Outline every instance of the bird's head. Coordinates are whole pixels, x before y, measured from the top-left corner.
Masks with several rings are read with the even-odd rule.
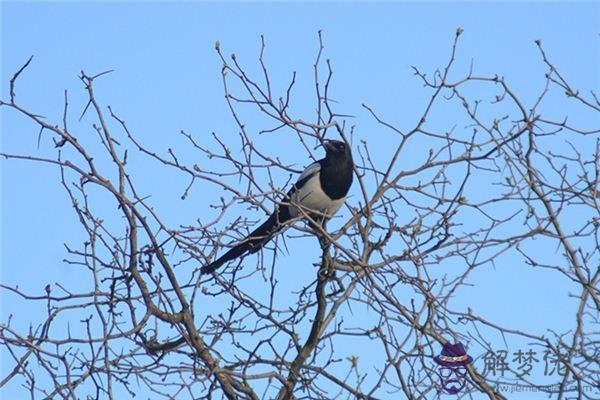
[[[332,156],[345,154],[349,151],[348,147],[345,142],[336,140],[326,140],[322,143],[326,151],[327,155],[331,155]]]

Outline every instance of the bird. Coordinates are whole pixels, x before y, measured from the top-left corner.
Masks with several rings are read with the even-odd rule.
[[[204,266],[200,270],[201,274],[210,274],[226,263],[240,257],[255,253],[263,247],[294,219],[307,215],[320,222],[330,218],[337,212],[344,203],[353,181],[353,172],[354,166],[350,146],[343,141],[335,140],[323,140],[322,144],[326,152],[325,157],[309,165],[301,174],[295,183],[287,193],[283,201],[277,204],[268,219],[241,241],[216,260]]]

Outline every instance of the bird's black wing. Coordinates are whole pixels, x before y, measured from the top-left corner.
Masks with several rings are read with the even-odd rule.
[[[317,161],[306,168],[302,173],[296,182],[288,192],[287,195],[288,199],[295,193],[300,190],[305,186],[308,181],[314,178],[320,173],[321,167],[320,161]]]

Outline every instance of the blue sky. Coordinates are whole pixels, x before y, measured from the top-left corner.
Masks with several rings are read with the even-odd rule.
[[[600,6],[596,3],[518,2],[334,3],[193,3],[123,2],[97,3],[2,2],[1,9],[2,57],[0,74],[2,99],[7,97],[9,78],[31,54],[34,62],[18,83],[17,96],[25,105],[54,121],[61,119],[64,89],[68,89],[73,116],[85,107],[85,97],[77,75],[83,68],[89,75],[111,69],[116,70],[97,82],[97,95],[104,104],[110,104],[144,142],[158,149],[185,148],[180,129],[201,136],[215,132],[229,142],[235,140],[236,128],[225,103],[220,75],[221,63],[213,48],[218,39],[225,54],[234,52],[249,71],[256,72],[261,33],[267,42],[266,59],[276,88],[283,91],[293,71],[298,72],[298,90],[293,108],[299,114],[312,112],[312,67],[318,44],[316,31],[323,29],[326,58],[331,59],[334,71],[333,92],[339,111],[355,116],[358,136],[370,142],[382,158],[389,154],[380,129],[360,105],[365,102],[402,129],[412,126],[428,94],[411,71],[413,64],[431,73],[446,62],[457,26],[465,29],[458,50],[457,71],[467,71],[472,61],[478,75],[502,74],[525,101],[531,103],[543,85],[544,67],[533,40],[541,39],[548,54],[575,87],[597,90],[600,86]],[[58,171],[37,165],[2,160],[2,249],[2,281],[40,294],[47,283],[57,281],[76,286],[81,275],[61,262],[65,255],[63,243],[77,243],[80,234],[75,216],[59,183]],[[499,323],[510,323],[540,334],[548,327],[563,328],[560,315],[572,315],[573,305],[564,286],[556,296],[543,289],[559,282],[552,273],[527,271],[506,257],[506,267],[480,271],[473,278],[479,284],[463,292],[456,304],[475,308],[484,315],[493,315]],[[186,183],[156,169],[156,164],[138,160],[136,167],[138,186],[153,194],[153,202],[172,225],[188,223],[201,215],[219,193],[195,188],[186,201],[179,200]],[[50,137],[45,135],[37,150],[37,128],[15,115],[2,112],[2,151],[53,155]],[[11,312],[32,316],[39,311],[2,292],[2,320]],[[271,137],[256,137],[280,147],[280,157],[296,161],[299,169],[305,162],[305,155]],[[510,286],[515,298],[488,295],[498,284]],[[569,107],[550,101],[548,111],[573,115]],[[452,127],[452,113],[440,111],[439,126]],[[591,125],[597,122],[575,112],[574,120]],[[524,302],[537,311],[535,320],[520,306]],[[9,387],[6,398],[18,398],[19,387]],[[74,116],[72,125],[82,129],[92,120],[77,122]],[[260,127],[250,111],[243,115]],[[306,257],[315,257],[317,250],[308,250]],[[16,322],[27,326],[27,317]],[[191,161],[196,155],[183,153]]]

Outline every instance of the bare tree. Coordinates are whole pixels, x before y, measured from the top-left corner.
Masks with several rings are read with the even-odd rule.
[[[119,393],[153,392],[155,398],[289,399],[294,398],[438,398],[442,392],[431,362],[443,344],[456,341],[491,349],[490,336],[522,338],[554,358],[564,372],[556,387],[537,386],[556,397],[593,398],[586,388],[599,386],[598,306],[600,129],[582,127],[542,109],[548,96],[561,95],[597,120],[600,102],[594,93],[582,93],[567,82],[536,41],[546,70],[540,95],[532,102],[524,102],[502,76],[478,76],[471,70],[461,74],[453,69],[462,29],[458,29],[446,64],[431,75],[415,67],[414,73],[430,96],[420,115],[412,116],[413,127],[405,131],[367,105],[362,105],[381,128],[378,134],[392,151],[390,158],[372,157],[370,139],[350,125],[351,118],[336,111],[330,92],[333,71],[329,60],[324,61],[321,34],[314,69],[314,115],[296,115],[292,106],[297,76],[278,94],[264,59],[265,44],[261,37],[259,76],[252,76],[234,54],[228,59],[217,42],[216,51],[221,60],[225,99],[238,128],[236,144],[217,135],[198,137],[182,132],[189,145],[184,149],[208,160],[204,165],[185,161],[175,148],[160,152],[145,145],[115,109],[103,106],[93,90],[102,75],[80,74],[89,101],[83,113],[93,113],[95,144],[71,129],[67,94],[60,124],[48,121],[17,101],[16,85],[31,59],[14,76],[1,108],[38,124],[41,133],[51,132],[56,148],[56,157],[43,158],[27,152],[1,155],[7,159],[32,161],[57,169],[85,235],[79,248],[67,247],[68,263],[84,270],[93,284],[93,291],[65,287],[56,281],[39,296],[3,284],[1,289],[48,311],[44,320],[34,321],[27,333],[14,328],[8,315],[0,326],[1,349],[12,357],[13,365],[0,382],[0,387],[16,381],[35,398],[122,398]],[[306,266],[306,282],[286,282],[293,293],[277,291],[287,277],[281,264],[294,257],[283,250],[283,236],[263,252],[232,263],[219,274],[200,276],[199,268],[241,237],[283,197],[287,181],[300,170],[280,159],[277,149],[258,147],[242,116],[249,111],[262,115],[267,126],[260,134],[279,135],[313,160],[316,146],[325,136],[352,143],[356,165],[354,193],[335,229],[295,222],[284,237],[291,244],[302,236],[316,236],[322,252],[314,267]],[[518,254],[528,268],[549,271],[564,280],[579,304],[570,331],[539,335],[506,326],[487,316],[451,305],[469,283],[473,273],[492,264],[504,253]],[[169,226],[146,194],[138,189],[127,159],[134,152],[155,162],[156,168],[170,169],[190,181],[181,196],[198,187],[216,187],[224,194],[198,220],[186,226]],[[501,379],[469,365],[467,398],[483,392],[489,399],[505,399],[498,385],[528,382],[513,369]],[[460,110],[468,125],[438,130],[427,124],[444,107]],[[532,244],[559,250],[558,257],[545,257]],[[356,346],[357,357],[340,358],[349,342]],[[363,353],[377,353],[376,362],[358,362]],[[351,318],[353,309],[369,310],[364,318]],[[68,335],[57,334],[57,326],[74,328]]]

